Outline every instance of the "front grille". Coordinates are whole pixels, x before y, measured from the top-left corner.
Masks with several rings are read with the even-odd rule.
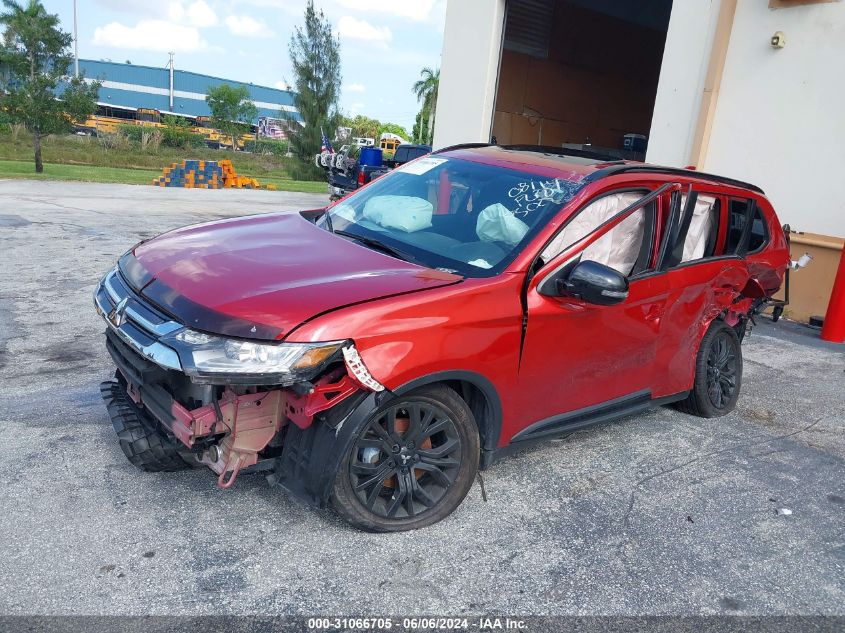
[[[167,381],[167,370],[137,355],[133,349],[121,341],[112,330],[107,333],[107,349],[120,372],[128,382],[131,382],[141,395],[144,408],[167,427],[171,429],[173,421],[172,409],[173,403],[173,397],[164,386]]]
[[[108,273],[97,287],[94,294],[94,304],[99,314],[103,317],[110,329],[124,342],[140,355],[165,368],[181,370],[182,368],[176,351],[160,342],[161,337],[180,329],[184,326],[174,321],[150,305],[139,295],[132,291],[120,274],[117,268]]]

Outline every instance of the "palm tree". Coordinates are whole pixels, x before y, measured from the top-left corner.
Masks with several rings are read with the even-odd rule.
[[[428,67],[424,67],[420,72],[421,79],[417,81],[413,84],[413,90],[418,99],[422,104],[423,110],[428,109],[428,124],[429,144],[433,136],[433,128],[439,84],[439,75],[440,69],[433,70]]]

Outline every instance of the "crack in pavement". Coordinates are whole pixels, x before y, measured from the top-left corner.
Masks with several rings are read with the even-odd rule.
[[[745,442],[704,454],[662,471],[644,477],[635,482],[630,494],[628,505],[623,518],[623,529],[626,533],[630,528],[630,521],[636,501],[637,490],[644,484],[650,481],[681,470],[689,466],[706,460],[712,457],[740,450],[746,448],[751,448],[792,437],[810,430],[828,416],[822,416],[803,428],[789,433],[777,436],[770,436],[765,440]],[[626,538],[626,540],[618,546],[618,551],[624,556],[624,547],[630,543],[630,538]]]

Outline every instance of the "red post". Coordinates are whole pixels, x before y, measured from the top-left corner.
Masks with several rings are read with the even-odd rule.
[[[821,339],[837,343],[845,343],[845,246],[842,253],[829,302],[821,334]]]

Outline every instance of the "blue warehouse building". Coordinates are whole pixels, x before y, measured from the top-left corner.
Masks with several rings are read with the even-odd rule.
[[[142,108],[156,109],[162,112],[194,117],[211,115],[205,99],[208,88],[226,84],[246,87],[258,111],[254,125],[259,117],[279,118],[284,113],[300,119],[294,105],[292,92],[180,70],[173,70],[173,88],[171,93],[169,69],[122,63],[79,59],[80,72],[88,79],[102,82],[98,102],[104,106],[133,109]]]

